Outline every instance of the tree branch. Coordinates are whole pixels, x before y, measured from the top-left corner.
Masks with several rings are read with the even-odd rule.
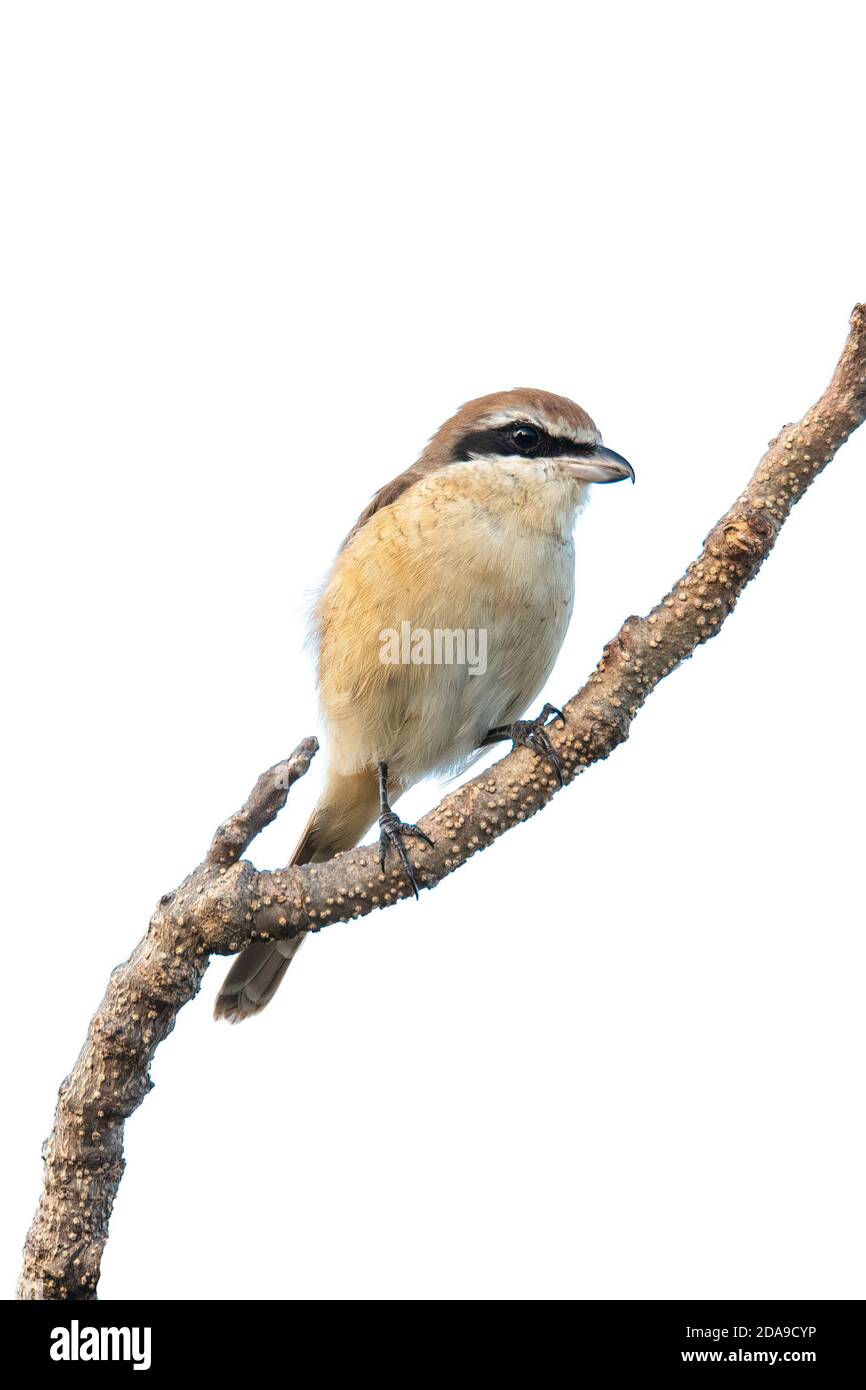
[[[18,1297],[30,1299],[94,1299],[110,1214],[123,1171],[122,1126],[150,1089],[149,1069],[157,1045],[173,1028],[178,1010],[197,993],[211,954],[231,954],[253,939],[281,938],[359,917],[404,898],[411,891],[398,865],[381,872],[375,846],[360,847],[321,864],[260,871],[241,858],[254,838],[282,810],[291,784],[306,772],[318,745],[306,738],[289,758],[260,776],[245,806],[218,829],[206,859],[175,892],[161,898],[144,939],[113,974],[74,1069],[61,1086],[52,1134],[46,1144],[43,1194],[27,1239]],[[568,784],[588,765],[606,757],[629,736],[630,724],[655,686],[720,629],[745,585],[757,574],[791,509],[866,415],[866,305],[854,307],[848,339],[828,389],[797,425],[787,425],[770,445],[746,489],[710,533],[698,558],[649,615],[627,619],[583,688],[564,707],[565,718],[550,732]],[[559,789],[547,766],[526,749],[517,749],[445,798],[420,824],[436,844],[412,848],[419,882],[430,888],[514,825],[536,813]]]
[[[193,925],[199,903],[208,899],[208,886],[226,871],[222,864],[241,854],[283,807],[291,785],[307,771],[319,744],[307,737],[289,758],[261,775],[243,808],[218,828],[206,859],[184,882],[178,891],[161,897],[147,933],[126,962],[114,970],[73,1070],[60,1087],[53,1129],[43,1149],[44,1175],[40,1204],[26,1240],[24,1265],[18,1288],[19,1299],[94,1299],[113,1202],[124,1170],[122,1147],[124,1122],[152,1087],[148,1072],[157,1046],[172,1030],[179,1009],[197,993],[209,959]],[[189,928],[178,902],[194,904],[189,911]]]

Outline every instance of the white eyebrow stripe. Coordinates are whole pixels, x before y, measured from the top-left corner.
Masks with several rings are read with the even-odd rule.
[[[480,419],[479,426],[486,428],[498,428],[508,424],[520,421],[531,424],[553,437],[584,444],[594,444],[599,442],[599,437],[596,432],[588,429],[578,429],[562,417],[547,417],[523,408],[515,407],[498,411]]]

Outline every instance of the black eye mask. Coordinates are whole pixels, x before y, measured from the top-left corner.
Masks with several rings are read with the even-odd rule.
[[[453,447],[451,462],[468,461],[471,456],[495,456],[531,459],[564,457],[573,458],[592,455],[595,447],[592,443],[580,443],[550,435],[529,422],[516,421],[503,426],[472,431],[463,436]]]

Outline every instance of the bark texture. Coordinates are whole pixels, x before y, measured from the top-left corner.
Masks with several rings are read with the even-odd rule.
[[[245,806],[217,830],[207,857],[176,890],[160,899],[144,939],[113,974],[73,1070],[61,1086],[52,1134],[44,1145],[44,1192],[27,1238],[18,1296],[25,1299],[95,1299],[111,1210],[123,1172],[123,1124],[151,1088],[149,1069],[156,1047],[172,1029],[179,1009],[197,994],[211,954],[233,954],[250,940],[288,937],[363,916],[409,895],[411,889],[396,864],[380,871],[376,846],[360,847],[321,864],[260,871],[242,857],[255,837],[281,811],[292,783],[305,773],[318,746],[310,737],[287,759],[260,776]],[[827,390],[799,423],[786,426],[770,444],[745,490],[709,534],[697,559],[647,616],[627,618],[583,688],[564,707],[565,718],[550,731],[568,784],[588,765],[606,757],[627,738],[632,720],[657,684],[721,628],[745,585],[758,573],[790,511],[866,414],[866,305],[854,309],[848,340]],[[420,824],[436,845],[412,844],[418,882],[430,888],[511,827],[538,812],[559,788],[549,768],[529,751],[519,748],[445,798]]]

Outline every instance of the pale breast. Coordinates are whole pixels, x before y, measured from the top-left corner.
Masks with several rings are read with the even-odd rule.
[[[581,494],[576,486],[529,473],[530,464],[507,472],[501,465],[457,465],[425,479],[370,520],[338,557],[317,609],[320,638],[320,695],[330,734],[331,761],[344,774],[384,761],[406,785],[431,772],[457,768],[472,756],[488,729],[520,717],[546,681],[566,633],[573,606],[574,555],[571,528]],[[382,661],[384,631],[398,634],[397,661]],[[416,635],[429,633],[429,649]],[[444,636],[437,652],[436,633]]]

